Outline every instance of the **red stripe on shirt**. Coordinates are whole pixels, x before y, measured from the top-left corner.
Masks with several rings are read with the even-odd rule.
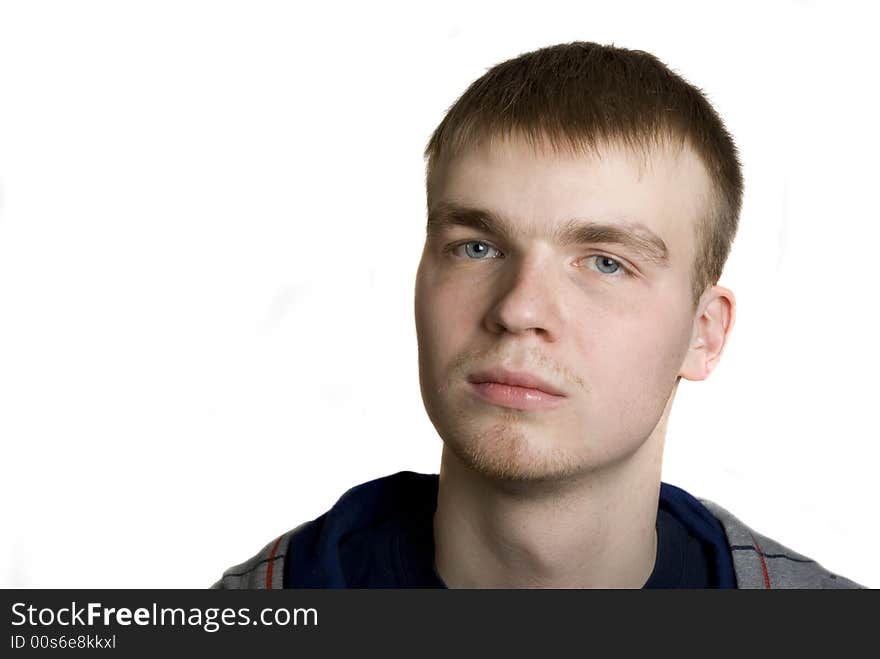
[[[765,589],[771,589],[771,585],[769,575],[766,564],[763,551],[759,544],[755,538],[754,535],[750,534],[752,538],[754,544],[757,550],[761,565],[763,574],[764,585]]]
[[[268,560],[266,578],[266,589],[272,589],[272,581],[274,565],[274,560],[281,541],[284,536],[283,533],[275,542],[270,553]]]

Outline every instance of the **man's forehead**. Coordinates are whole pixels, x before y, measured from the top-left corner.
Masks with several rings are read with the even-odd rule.
[[[539,179],[537,174],[549,179],[554,187],[550,192],[558,198],[560,187],[567,182],[577,189],[588,188],[601,178],[605,184],[614,183],[621,187],[655,182],[696,198],[699,205],[711,196],[713,187],[704,163],[687,141],[664,137],[646,141],[605,140],[598,142],[551,142],[549,138],[531,139],[512,134],[483,138],[434,163],[429,182],[429,198],[436,196],[451,183],[458,187],[484,184],[502,176],[512,185],[527,185]]]

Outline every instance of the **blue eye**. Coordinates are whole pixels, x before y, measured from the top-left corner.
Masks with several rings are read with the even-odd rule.
[[[609,257],[601,255],[596,255],[589,257],[595,260],[596,266],[599,272],[606,274],[613,274],[621,269],[620,263]]]
[[[469,260],[484,260],[482,257],[486,255],[491,250],[497,251],[487,243],[480,241],[468,241],[452,247],[452,252],[456,253],[461,247],[465,247],[465,253]],[[479,248],[467,249],[470,246],[483,246]]]

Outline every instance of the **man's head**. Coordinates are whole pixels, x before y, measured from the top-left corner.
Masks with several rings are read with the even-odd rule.
[[[416,284],[416,315],[422,392],[428,414],[449,448],[468,465],[497,478],[528,480],[556,479],[614,463],[632,454],[664,425],[679,378],[704,379],[716,362],[733,322],[733,295],[716,285],[736,229],[743,183],[734,145],[715,112],[699,92],[647,53],[579,43],[542,49],[496,66],[467,89],[434,133],[427,147],[428,234]],[[548,409],[514,410],[486,400],[472,382],[480,371],[497,367],[536,374],[565,395]]]

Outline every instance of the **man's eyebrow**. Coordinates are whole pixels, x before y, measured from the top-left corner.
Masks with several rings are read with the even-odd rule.
[[[662,238],[642,224],[628,221],[609,223],[578,219],[570,219],[560,224],[553,232],[549,239],[555,244],[563,247],[573,245],[599,243],[620,245],[630,248],[647,261],[664,268],[669,265],[668,247]],[[470,228],[485,234],[510,240],[516,232],[504,218],[488,210],[460,205],[450,202],[438,202],[428,211],[427,232],[429,237],[451,226],[460,226]]]

